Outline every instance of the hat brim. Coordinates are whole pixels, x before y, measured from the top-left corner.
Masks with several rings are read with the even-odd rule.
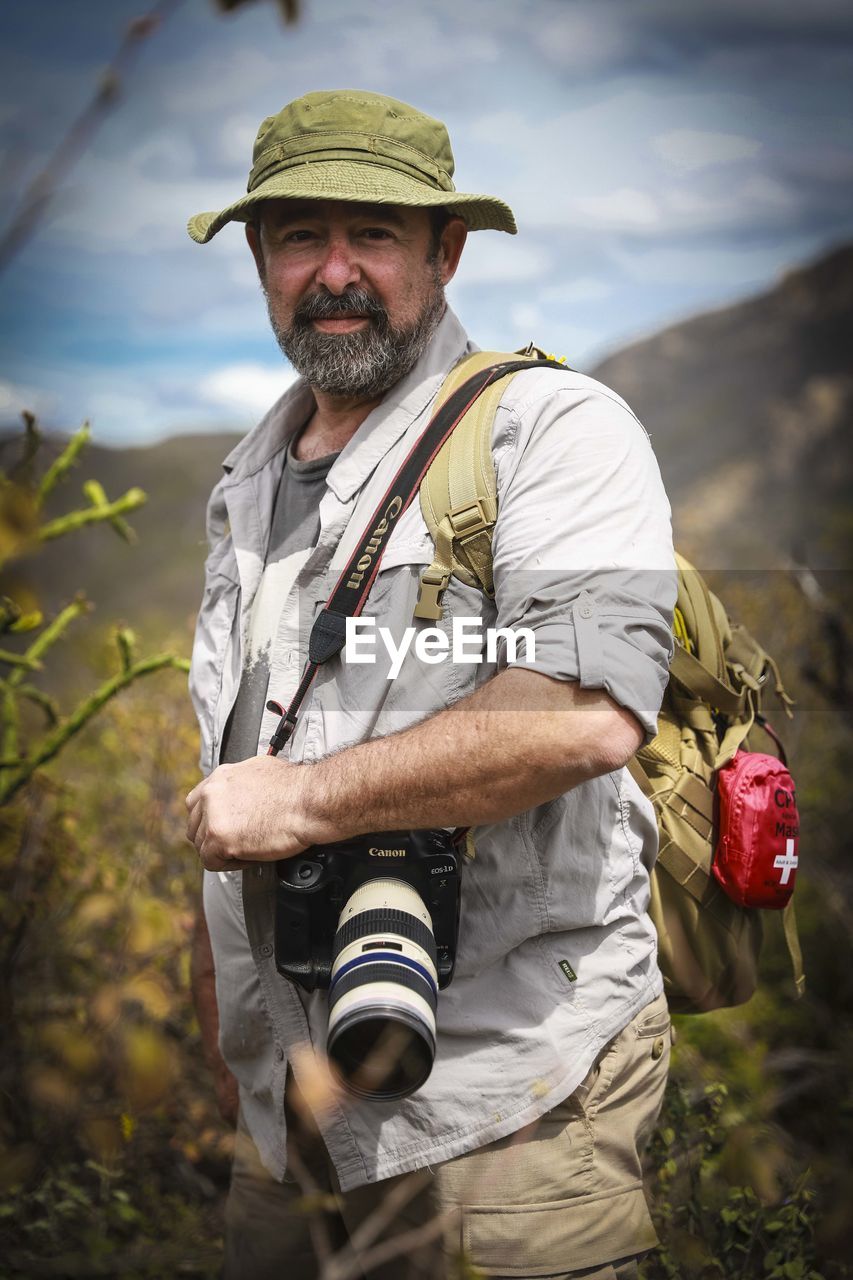
[[[408,207],[444,207],[463,218],[470,230],[493,229],[515,234],[517,230],[514,215],[508,205],[497,197],[439,190],[396,170],[370,163],[347,160],[301,164],[275,173],[251,192],[219,212],[207,212],[194,215],[188,222],[188,233],[197,243],[207,243],[223,226],[232,221],[250,221],[259,202],[272,199],[322,200],[394,205]]]

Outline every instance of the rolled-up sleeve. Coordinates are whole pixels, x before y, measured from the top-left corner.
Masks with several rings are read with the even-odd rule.
[[[498,517],[492,541],[498,628],[530,630],[536,651],[519,642],[514,657],[502,642],[497,649],[499,666],[509,662],[561,679],[577,680],[583,688],[602,688],[621,706],[632,712],[650,737],[654,736],[672,653],[672,617],[677,585],[671,533],[670,509],[650,441],[641,424],[621,399],[591,380],[560,373],[536,377],[526,373],[516,381],[530,388],[504,400],[495,422],[495,448],[498,476]]]

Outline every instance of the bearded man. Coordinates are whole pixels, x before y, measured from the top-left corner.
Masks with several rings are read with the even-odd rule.
[[[314,1278],[324,1249],[349,1247],[371,1278],[444,1277],[463,1256],[489,1276],[636,1277],[637,1259],[656,1242],[642,1191],[640,1152],[660,1108],[669,1054],[669,1022],[647,906],[657,839],[652,810],[623,766],[654,729],[668,671],[675,586],[668,505],[646,433],[624,401],[598,382],[568,370],[529,368],[507,383],[492,428],[499,504],[493,539],[494,599],[454,579],[445,593],[445,627],[460,615],[531,630],[537,645],[513,660],[504,647],[492,662],[433,664],[411,646],[392,681],[386,664],[325,663],[303,701],[286,759],[264,754],[280,718],[267,699],[287,705],[300,680],[312,626],[402,461],[425,429],[445,375],[474,347],[444,300],[470,230],[516,231],[511,210],[498,198],[457,192],[445,126],[403,103],[363,91],[309,93],[260,125],[247,194],[224,210],[191,218],[190,235],[203,244],[229,221],[243,221],[280,347],[301,377],[228,457],[208,510],[209,555],[190,683],[202,733],[203,781],[188,795],[188,833],[206,870],[194,965],[198,1014],[225,1111],[239,1109],[236,1153],[226,1216],[226,1276]],[[372,833],[472,827],[477,856],[463,868],[456,976],[438,1000],[435,1064],[426,1084],[403,1099],[355,1099],[327,1087],[322,1058],[328,1024],[328,991],[304,992],[276,971],[273,938],[275,864],[310,848]],[[397,520],[363,611],[399,638],[411,622],[420,572],[435,550],[416,501]],[[325,1193],[313,1215],[301,1198],[306,1190]]]

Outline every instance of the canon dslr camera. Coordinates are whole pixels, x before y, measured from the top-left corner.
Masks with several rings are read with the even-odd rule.
[[[326,1052],[333,1069],[350,1091],[365,1098],[388,1100],[406,1097],[421,1087],[430,1074],[435,1054],[437,992],[451,981],[455,961],[459,910],[459,853],[451,836],[442,830],[413,830],[369,835],[307,849],[303,854],[277,863],[275,953],[278,972],[308,991],[329,988],[329,1026]]]

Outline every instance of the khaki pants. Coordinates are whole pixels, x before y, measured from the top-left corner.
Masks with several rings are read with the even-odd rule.
[[[657,1243],[643,1195],[641,1153],[660,1111],[669,1060],[671,1033],[666,1002],[662,996],[646,1007],[602,1052],[587,1077],[572,1095],[524,1130],[431,1169],[398,1176],[342,1194],[318,1133],[289,1108],[288,1179],[280,1185],[267,1173],[245,1128],[240,1124],[226,1215],[226,1280],[316,1280],[325,1274],[319,1256],[346,1250],[351,1266],[333,1273],[342,1280],[449,1280],[458,1274],[462,1255],[492,1280],[513,1277],[586,1278],[590,1280],[636,1280],[638,1258]],[[289,1170],[302,1167],[323,1194],[306,1199]]]

